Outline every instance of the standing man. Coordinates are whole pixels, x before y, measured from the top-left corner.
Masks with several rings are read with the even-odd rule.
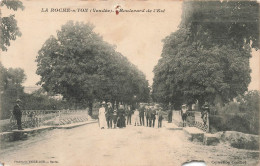
[[[148,116],[148,122],[150,128],[152,125],[152,111],[153,107],[152,104],[149,108],[147,116]]]
[[[205,102],[203,106],[202,107],[201,117],[203,121],[204,125],[204,127],[207,123],[207,118],[208,114],[210,111],[208,102]]]
[[[113,110],[112,105],[109,101],[108,104],[107,102],[108,106],[106,110],[106,116],[107,124],[108,128],[112,128],[112,124],[113,114]]]
[[[186,125],[187,114],[188,108],[186,104],[184,104],[183,106],[182,104],[181,114],[183,122],[183,127],[187,126]]]
[[[156,112],[155,107],[156,106],[151,106],[151,108],[149,112],[150,119],[149,120],[149,127],[153,127],[152,126],[154,127],[156,117],[155,119]]]
[[[117,108],[115,104],[114,108],[112,118],[113,116],[113,120],[114,128],[118,127],[117,126],[117,118],[118,120],[117,112]]]
[[[22,112],[20,106],[21,100],[19,99],[16,100],[16,105],[15,105],[13,110],[13,114],[17,122],[18,130],[23,130],[22,127],[21,120],[22,116]]]
[[[156,116],[156,108],[154,106],[151,111],[151,115],[152,125],[154,128]]]
[[[133,112],[132,107],[129,105],[128,105],[126,110],[127,118],[127,125],[130,124],[131,126],[131,119]]]
[[[149,115],[148,114],[149,110],[149,106],[147,105],[145,106],[145,110],[146,124],[147,128],[148,126],[149,122],[148,124],[149,119]]]
[[[158,116],[158,128],[161,128],[162,126],[163,114],[162,109],[163,108],[159,107]]]
[[[144,127],[144,106],[141,102],[139,109],[140,125],[142,126],[143,125]]]

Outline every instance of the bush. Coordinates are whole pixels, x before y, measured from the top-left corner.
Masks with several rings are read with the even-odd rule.
[[[249,121],[248,119],[248,115],[242,114],[235,114],[237,115],[229,114],[223,114],[221,115],[211,115],[209,116],[210,128],[210,132],[214,133],[220,131],[236,131],[251,134],[258,134],[259,132],[257,125],[253,127],[252,121]]]
[[[216,106],[210,108],[210,114],[209,118],[210,126],[210,131],[212,132],[223,131],[237,131],[245,133],[256,134],[260,133],[259,132],[259,99],[260,99],[258,91],[248,91],[243,95],[236,98],[237,102],[232,101],[228,103],[221,107],[220,105],[216,105]]]
[[[226,131],[228,132],[224,132],[221,136],[222,141],[229,142],[231,146],[237,148],[242,149],[246,149],[255,150],[259,149],[259,136],[250,134],[245,134],[240,132],[232,131]]]

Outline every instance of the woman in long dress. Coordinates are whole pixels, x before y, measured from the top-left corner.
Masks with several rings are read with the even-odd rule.
[[[106,127],[107,124],[106,119],[105,113],[106,114],[105,104],[107,103],[103,102],[102,101],[102,105],[100,109],[99,110],[99,126],[102,130],[103,129]]]
[[[122,105],[120,105],[118,111],[118,119],[117,126],[120,128],[126,127],[125,124],[125,113],[124,106]]]
[[[135,126],[139,126],[139,110],[137,109],[135,109],[134,114],[134,120]]]

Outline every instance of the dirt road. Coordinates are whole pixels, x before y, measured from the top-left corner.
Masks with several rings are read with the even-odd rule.
[[[0,157],[0,161],[4,162],[8,165],[34,165],[38,166],[48,165],[55,166],[59,165],[96,166],[102,165],[109,166],[134,166],[138,165],[147,166],[159,165],[163,166],[181,166],[185,161],[198,160],[205,161],[207,165],[257,165],[257,161],[259,156],[259,151],[254,151],[242,150],[236,149],[224,144],[220,144],[216,146],[205,146],[200,143],[190,142],[185,134],[183,130],[168,130],[164,127],[160,129],[140,126],[128,126],[123,129],[106,129],[102,130],[98,128],[98,124],[94,123],[72,129],[56,129],[49,131],[45,131],[34,136],[30,136],[27,140],[5,143],[1,145]]]

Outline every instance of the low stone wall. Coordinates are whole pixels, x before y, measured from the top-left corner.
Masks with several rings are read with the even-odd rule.
[[[92,120],[91,118],[91,120],[83,122],[72,123],[70,124],[61,125],[47,126],[43,126],[36,128],[29,128],[22,130],[13,130],[10,132],[1,132],[0,135],[0,143],[3,142],[14,141],[23,139],[28,137],[28,136],[36,134],[42,131],[50,130],[55,129],[70,129],[76,127],[78,127],[84,125],[93,123],[97,123],[99,121],[95,120]]]

